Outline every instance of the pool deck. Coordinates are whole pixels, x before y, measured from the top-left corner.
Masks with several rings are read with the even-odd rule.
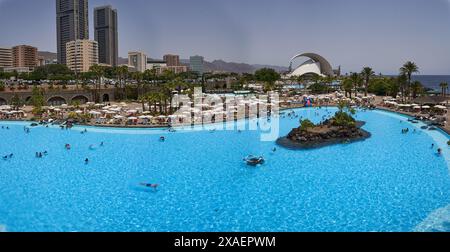
[[[149,129],[166,128],[170,128],[170,125],[166,124],[140,125],[134,125],[112,124],[100,124],[87,123],[83,124],[77,124],[80,126],[85,126],[105,128],[120,128],[127,129],[125,128],[136,129]],[[388,108],[380,105],[376,105],[376,108],[379,110],[401,114],[407,116],[414,117],[418,114],[405,111],[399,111]],[[280,107],[279,111],[283,111],[295,109],[304,108],[302,104],[287,106]],[[21,119],[1,119],[1,121],[7,121],[32,122],[37,122],[29,119],[31,118],[23,118]],[[448,124],[444,127],[440,126],[437,127],[447,134],[450,135],[450,124]],[[174,126],[191,126],[194,124],[188,123],[181,124],[177,124]],[[328,104],[322,104],[322,107],[336,106],[332,103]],[[249,115],[241,118],[237,118],[237,120],[244,119],[250,119]],[[450,122],[450,115],[447,113],[446,117],[448,122]],[[236,119],[231,120],[227,120],[223,122],[236,121]],[[313,107],[320,107],[317,105]],[[203,124],[201,123],[195,123],[198,124]]]
[[[418,114],[417,113],[413,113],[404,111],[399,111],[387,108],[388,107],[385,107],[377,105],[377,109],[380,110],[389,112],[396,113],[412,117],[414,117]],[[444,131],[446,134],[450,135],[450,125],[448,124],[445,127],[441,126],[437,126],[440,130]],[[447,113],[446,117],[448,122],[449,118],[449,114]]]

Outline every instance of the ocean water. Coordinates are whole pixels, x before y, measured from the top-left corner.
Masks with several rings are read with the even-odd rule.
[[[416,231],[442,231],[447,227],[450,199],[450,185],[449,172],[450,150],[446,143],[450,137],[441,132],[420,129],[421,124],[410,124],[405,116],[381,111],[360,111],[357,115],[358,119],[366,121],[365,129],[372,133],[372,137],[364,141],[351,144],[336,145],[308,151],[285,150],[272,142],[260,142],[261,131],[208,131],[181,129],[173,133],[160,129],[132,129],[87,128],[89,133],[81,134],[84,126],[65,131],[56,127],[46,128],[42,127],[32,128],[29,134],[23,132],[24,122],[0,122],[11,129],[0,129],[0,155],[15,153],[13,158],[0,161],[0,228],[9,231]],[[297,109],[298,114],[317,122],[325,115],[335,112],[335,109],[310,109]],[[267,163],[255,168],[248,167],[242,159],[249,154],[265,156]],[[280,118],[280,135],[284,136],[298,124],[298,118]],[[139,182],[156,183],[160,185],[157,192],[141,187]],[[49,155],[37,159],[34,153],[47,150]],[[438,147],[443,149],[443,156],[435,155]],[[406,127],[410,128],[410,134],[399,133]],[[71,143],[72,149],[68,151],[63,146]],[[159,142],[160,136],[166,136],[166,142]],[[89,158],[89,164],[84,163],[85,158]],[[89,145],[96,145],[92,151]]]
[[[413,75],[412,80],[415,81],[420,81],[423,85],[425,87],[432,89],[436,91],[441,91],[441,89],[439,86],[440,83],[445,82],[450,84],[450,75]]]

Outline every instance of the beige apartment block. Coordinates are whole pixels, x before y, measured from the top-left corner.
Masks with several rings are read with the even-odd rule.
[[[99,60],[98,59],[98,45],[97,41],[87,40],[77,40],[75,41],[71,41],[66,44],[67,66],[69,69],[77,73],[89,72],[90,68],[94,65],[98,64]]]
[[[10,48],[1,48],[0,46],[0,68],[9,68],[13,66],[12,53],[12,49]]]

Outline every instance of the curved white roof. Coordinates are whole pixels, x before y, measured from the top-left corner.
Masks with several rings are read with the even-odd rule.
[[[317,54],[311,53],[304,53],[302,54],[298,54],[291,59],[290,64],[292,65],[293,61],[298,58],[302,57],[306,57],[311,59],[302,64],[289,74],[291,76],[301,76],[308,73],[314,73],[323,76],[334,76],[334,73],[331,64],[323,57]]]

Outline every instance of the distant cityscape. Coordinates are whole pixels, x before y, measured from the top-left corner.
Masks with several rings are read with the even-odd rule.
[[[10,48],[0,47],[0,69],[4,72],[30,73],[37,67],[53,64],[63,64],[75,73],[83,73],[88,72],[92,66],[97,65],[108,67],[128,67],[129,72],[143,72],[151,70],[160,75],[165,71],[171,71],[175,73],[192,72],[202,75],[206,72],[224,72],[249,73],[268,66],[262,65],[252,65],[240,63],[230,63],[219,60],[206,63],[203,56],[195,55],[186,60],[181,60],[179,55],[167,53],[162,59],[153,59],[147,53],[140,50],[130,50],[127,59],[119,58],[119,29],[118,25],[119,11],[110,5],[93,7],[94,17],[94,40],[90,40],[89,31],[89,0],[56,0],[56,25],[57,53],[47,52],[39,52],[37,47],[30,45],[18,45]],[[270,66],[279,72],[286,71],[287,67]]]

